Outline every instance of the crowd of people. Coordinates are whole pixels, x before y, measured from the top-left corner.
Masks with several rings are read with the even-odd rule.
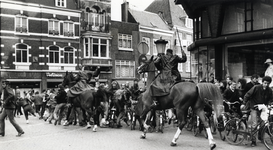
[[[47,121],[51,124],[54,119],[54,125],[61,125],[62,121],[66,126],[75,123],[73,124],[85,125],[84,121],[79,123],[80,117],[86,118],[85,115],[86,113],[84,109],[81,109],[82,114],[75,114],[76,111],[68,96],[69,90],[72,95],[76,93],[80,93],[88,88],[94,89],[95,93],[100,87],[112,93],[107,100],[96,104],[95,113],[101,113],[101,120],[98,121],[99,118],[94,118],[95,125],[104,126],[108,124],[109,114],[111,108],[116,106],[117,112],[117,127],[122,127],[121,122],[123,119],[126,123],[125,114],[125,110],[129,103],[135,100],[136,101],[140,93],[146,91],[138,86],[138,79],[135,80],[131,87],[128,82],[120,85],[116,80],[112,81],[108,84],[100,83],[97,80],[95,86],[90,86],[88,82],[91,77],[96,77],[100,71],[98,67],[96,71],[82,71],[76,78],[74,86],[70,87],[59,84],[57,89],[44,90],[40,93],[32,89],[22,95],[21,97],[18,85],[15,89],[9,88],[9,81],[3,81],[2,84],[3,90],[1,95],[2,103],[2,107],[0,117],[0,135],[5,136],[4,128],[5,128],[4,118],[8,116],[9,119],[18,132],[18,137],[25,133],[20,126],[15,122],[14,116],[25,114],[26,122],[29,123],[28,114],[39,117],[42,120]],[[271,85],[273,73],[272,64],[272,60],[270,59],[266,60],[266,62],[269,66],[262,79],[259,83],[259,76],[255,74],[251,75],[251,79],[248,83],[244,78],[239,78],[236,82],[231,76],[227,76],[225,80],[220,81],[214,78],[208,81],[218,86],[224,98],[224,110],[227,112],[235,112],[241,117],[243,116],[242,109],[251,110],[250,115],[253,129],[257,124],[257,117],[259,113],[255,107],[258,104],[263,104],[268,105],[272,103],[273,98]],[[167,50],[167,55],[159,55],[160,60],[166,64],[161,69],[163,72],[160,79],[166,76],[173,78],[174,82],[170,85],[170,89],[175,83],[182,82],[180,76],[177,76],[176,70],[178,62],[185,62],[187,58],[180,58],[177,56],[172,54],[172,50]],[[159,79],[158,82],[153,82],[151,85],[152,99],[154,103],[151,108],[152,111],[158,104],[157,95],[162,93],[156,91],[163,86]],[[116,93],[124,93],[124,97],[123,101],[114,99]],[[256,137],[252,139],[252,146],[256,146]],[[228,103],[234,103],[232,107],[228,107]],[[175,117],[169,114],[169,118],[175,118]],[[163,89],[167,91],[165,91],[168,95],[168,89]],[[99,112],[100,108],[104,112]],[[170,112],[175,112],[175,110],[170,110]],[[160,114],[157,110],[155,114]],[[173,60],[169,62],[168,60]],[[75,89],[74,91],[70,89]]]

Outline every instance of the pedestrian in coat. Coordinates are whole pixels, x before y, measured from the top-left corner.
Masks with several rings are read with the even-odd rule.
[[[18,125],[14,118],[14,116],[13,114],[16,107],[15,102],[15,95],[13,89],[10,88],[9,83],[8,81],[2,81],[2,89],[3,87],[1,94],[1,98],[3,101],[3,109],[0,115],[0,136],[5,136],[5,118],[8,117],[10,122],[15,128],[17,130],[18,134],[17,136],[20,137],[24,132],[22,128]]]

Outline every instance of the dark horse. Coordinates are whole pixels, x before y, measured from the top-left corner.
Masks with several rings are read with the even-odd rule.
[[[169,94],[158,98],[159,104],[155,109],[158,110],[162,110],[166,109],[175,108],[177,112],[177,118],[179,123],[177,131],[171,143],[171,146],[177,146],[177,141],[181,132],[183,128],[186,123],[186,118],[189,106],[190,108],[191,106],[195,113],[199,116],[203,123],[206,128],[207,133],[210,146],[211,149],[214,149],[216,147],[216,143],[213,141],[213,137],[210,130],[209,125],[205,117],[204,108],[205,104],[204,99],[212,100],[217,117],[221,114],[221,110],[218,108],[222,108],[222,104],[223,100],[221,93],[218,87],[213,84],[209,83],[201,83],[197,84],[190,82],[179,82],[172,86]],[[141,136],[144,139],[146,136],[147,126],[143,119],[149,111],[153,101],[149,93],[150,88],[148,88],[139,98],[138,108],[142,108],[142,112],[141,116],[143,124],[146,128]],[[152,57],[150,60],[138,67],[138,73],[141,73],[151,71],[149,68],[155,68],[150,65],[154,65]],[[213,121],[217,121],[216,119]]]
[[[69,97],[69,101],[73,104],[74,107],[78,107],[83,109],[87,114],[87,118],[88,122],[87,128],[91,128],[91,117],[93,117],[95,109],[97,111],[98,101],[107,101],[107,96],[105,90],[99,88],[98,91],[95,91],[95,89],[89,89],[82,92],[82,93],[75,97]],[[73,74],[71,71],[70,73],[66,72],[66,74],[64,77],[63,83],[61,83],[65,86],[67,85],[70,87],[72,87],[75,83],[73,75]],[[97,126],[99,125],[97,120],[95,120],[95,122]],[[96,131],[96,126],[94,126],[93,131]],[[79,110],[78,113],[80,113]]]

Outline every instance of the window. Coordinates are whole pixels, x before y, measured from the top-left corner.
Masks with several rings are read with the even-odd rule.
[[[16,32],[25,33],[29,32],[28,31],[27,28],[28,30],[28,21],[26,16],[22,15],[17,15],[16,18],[15,22],[16,26],[15,24],[16,30]]]
[[[87,7],[86,10],[86,12],[85,17],[88,23],[88,28],[89,30],[98,31],[104,31],[105,27],[106,19],[106,14],[104,10],[101,10],[98,6],[94,6],[91,8]]]
[[[185,20],[185,26],[189,28],[193,28],[193,20],[187,17]]]
[[[28,54],[28,49],[27,45],[23,44],[20,44],[16,45],[16,54],[15,58],[16,62],[23,63],[27,63],[28,61],[28,57],[29,59]]]
[[[133,49],[132,48],[132,35],[123,34],[119,34],[118,37],[119,42],[118,40],[119,48]]]
[[[109,57],[109,41],[107,39],[93,38],[85,38],[84,41],[84,51],[85,57],[102,57],[106,58]]]
[[[116,70],[116,77],[119,78],[134,78],[135,72],[135,61],[118,60],[117,60],[116,60],[115,64]]]
[[[65,47],[64,50],[64,63],[67,64],[73,64],[74,62],[74,51],[72,47]]]
[[[246,31],[252,31],[253,29],[253,3],[249,2],[246,2],[245,5],[245,27]]]
[[[74,35],[74,26],[73,22],[64,22],[63,26],[64,28],[63,27],[64,32],[64,36],[73,37]]]
[[[66,0],[55,0],[55,6],[62,7],[66,7]]]
[[[60,54],[59,47],[55,46],[50,46],[49,49],[49,63],[59,63],[60,61],[60,56],[59,58]]]
[[[50,36],[51,35],[59,35],[59,21],[57,20],[49,20],[48,28]]]

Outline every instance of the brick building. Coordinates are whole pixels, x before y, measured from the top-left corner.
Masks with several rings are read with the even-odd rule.
[[[80,42],[80,19],[81,11],[77,10],[74,0],[57,0],[47,1],[25,0],[1,0],[0,3],[1,11],[0,16],[1,24],[0,28],[1,34],[0,43],[1,41],[1,47],[0,51],[1,55],[0,59],[1,63],[1,80],[4,79],[11,81],[12,86],[17,85],[22,89],[28,90],[29,88],[33,88],[35,90],[39,90],[50,88],[55,88],[62,81],[65,71],[75,71],[80,62],[79,60]]]

